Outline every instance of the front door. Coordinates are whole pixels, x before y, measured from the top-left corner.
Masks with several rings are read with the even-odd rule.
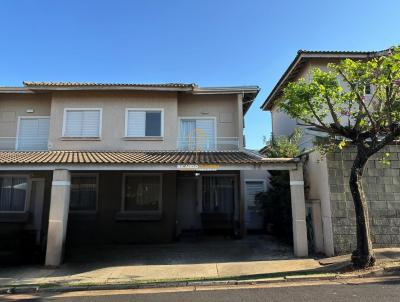
[[[177,214],[178,224],[180,231],[193,230],[197,230],[201,228],[200,222],[200,218],[199,214],[197,210],[197,189],[198,179],[194,178],[178,178],[177,191]]]
[[[261,204],[257,203],[256,196],[259,192],[264,192],[266,188],[264,180],[246,180],[245,184],[246,200],[246,216],[245,214],[246,222],[246,226],[248,230],[262,230],[264,223],[264,211]]]

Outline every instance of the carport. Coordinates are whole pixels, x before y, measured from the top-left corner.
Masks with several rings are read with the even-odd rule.
[[[308,255],[308,247],[306,225],[303,174],[302,163],[296,158],[286,159],[282,158],[266,158],[246,150],[238,151],[211,152],[145,151],[119,152],[63,151],[25,152],[0,152],[1,173],[8,174],[28,174],[32,171],[47,171],[52,173],[45,264],[49,266],[59,266],[62,262],[66,238],[70,203],[71,179],[71,173],[112,172],[136,174],[134,173],[149,173],[168,174],[167,178],[169,182],[167,186],[169,197],[177,193],[173,188],[176,184],[176,172],[199,173],[211,172],[228,173],[237,172],[238,183],[238,207],[237,217],[240,235],[246,236],[245,211],[245,181],[244,172],[259,170],[288,170],[290,175],[290,182],[293,228],[293,248],[295,256],[304,257]],[[151,216],[146,223],[150,225],[165,217],[160,211],[160,217]],[[143,220],[142,217],[127,217],[133,221]],[[169,219],[169,224],[175,224],[174,219]]]

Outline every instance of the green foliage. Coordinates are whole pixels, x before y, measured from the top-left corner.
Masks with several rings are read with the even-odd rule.
[[[264,137],[264,141],[267,145],[265,149],[263,150],[263,154],[271,158],[292,158],[298,156],[301,152],[299,145],[300,140],[302,136],[302,132],[300,129],[296,129],[290,136],[282,136],[276,137],[272,136],[271,142],[267,142]]]
[[[271,176],[270,179],[270,184],[271,188],[266,192],[259,193],[256,197],[259,203],[261,203],[264,209],[264,220],[267,232],[288,243],[293,243],[292,232],[292,218],[291,201],[289,179],[289,175],[288,171],[270,171]]]
[[[348,142],[353,142],[371,150],[371,155],[400,135],[400,47],[394,47],[387,52],[372,58],[367,61],[357,61],[346,59],[336,64],[329,64],[327,72],[316,68],[312,70],[311,80],[302,79],[288,84],[284,91],[283,100],[280,104],[280,108],[293,118],[300,120],[307,126],[313,126],[316,130],[328,133],[332,139],[323,140],[319,142],[320,148],[344,148]],[[368,84],[371,88],[371,94],[365,94],[365,88]]]

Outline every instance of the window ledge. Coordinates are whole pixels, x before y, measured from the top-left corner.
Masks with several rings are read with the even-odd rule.
[[[29,212],[0,212],[0,222],[20,223],[25,223],[28,221],[29,217]]]
[[[147,137],[123,137],[123,140],[128,141],[163,141],[164,139],[164,138],[160,136],[161,137],[155,136]]]
[[[61,137],[61,140],[66,141],[99,141],[102,139],[99,137]]]
[[[160,213],[143,213],[123,212],[118,212],[115,216],[115,220],[120,221],[156,221],[161,220],[162,214]]]

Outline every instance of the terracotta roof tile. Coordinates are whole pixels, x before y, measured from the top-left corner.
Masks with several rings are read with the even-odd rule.
[[[7,164],[79,164],[200,164],[204,163],[215,164],[253,164],[268,162],[289,162],[294,160],[288,159],[275,159],[265,158],[248,152],[238,151],[229,151],[199,152],[197,153],[189,151],[117,151],[119,152],[105,151],[98,152],[96,151],[0,151],[0,164],[6,165]]]
[[[196,86],[196,84],[180,83],[162,83],[158,84],[152,83],[153,84],[133,83],[107,83],[85,82],[42,82],[24,81],[23,84],[27,87],[83,87],[81,86],[88,87],[137,87],[160,88],[190,88]]]

